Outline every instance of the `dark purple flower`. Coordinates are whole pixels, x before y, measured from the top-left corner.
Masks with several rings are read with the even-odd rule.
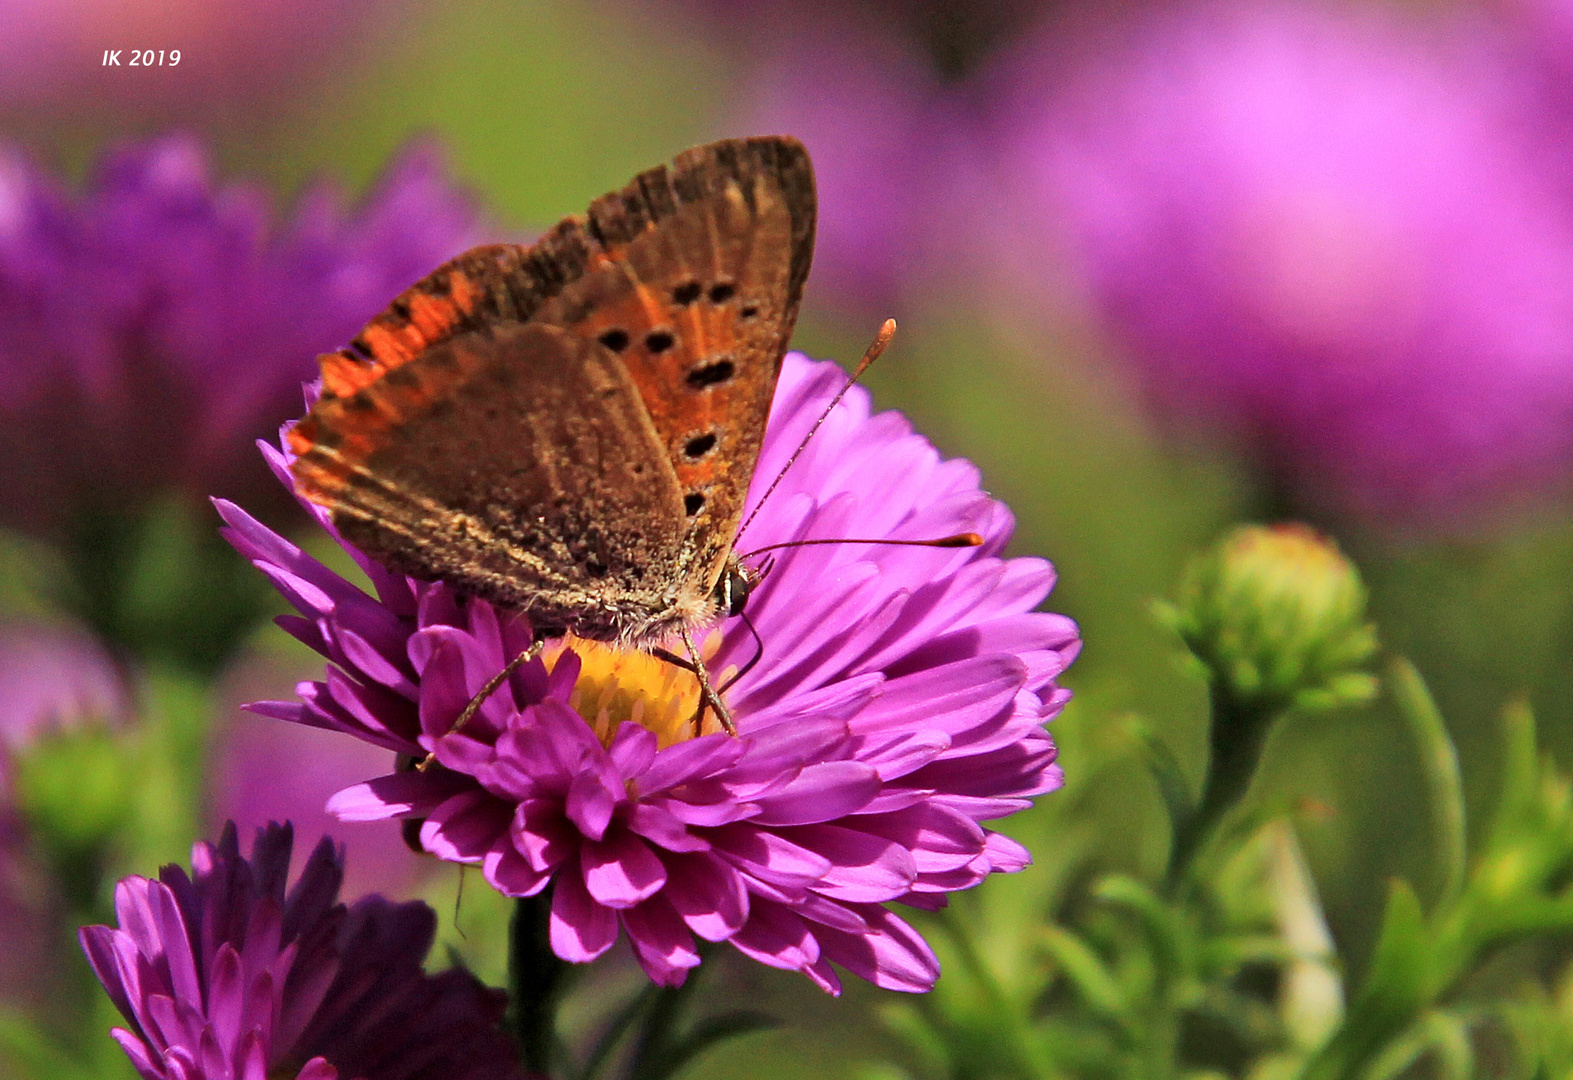
[[[435,915],[428,906],[368,896],[347,907],[338,900],[343,856],[324,838],[292,887],[286,889],[293,835],[288,823],[259,830],[250,860],[241,856],[233,824],[216,845],[194,844],[191,875],[178,866],[165,867],[157,881],[135,876],[123,879],[115,890],[118,927],[90,926],[79,934],[89,962],[130,1027],[112,1032],[141,1076],[148,1080],[508,1080],[522,1076],[513,1042],[498,1029],[506,998],[456,968],[431,977],[421,969],[435,933]]]
[[[1280,479],[1300,498],[1395,525],[1446,529],[1563,482],[1573,461],[1573,211],[1547,161],[1552,150],[1494,50],[1440,18],[1429,24],[1345,5],[1222,2],[1147,10],[1141,17],[1047,42],[1016,69],[998,119],[1011,144],[1003,172],[1030,213],[1014,229],[1046,277],[1069,245],[1081,258],[1089,295],[1123,345],[1137,357],[1156,404],[1170,417],[1221,420],[1262,451]]]
[[[352,734],[400,755],[436,754],[437,768],[386,775],[340,793],[329,807],[345,820],[422,817],[421,842],[440,858],[480,864],[487,881],[510,896],[533,895],[552,885],[551,944],[565,960],[591,961],[626,931],[645,970],[660,984],[678,984],[700,959],[694,937],[727,942],[765,964],[802,971],[828,991],[840,987],[832,961],[885,988],[926,991],[939,972],[929,947],[885,902],[939,908],[948,893],[1028,863],[1023,847],[983,827],[1062,782],[1045,725],[1069,695],[1054,682],[1080,646],[1073,622],[1035,609],[1055,580],[1048,562],[999,557],[1014,524],[1009,511],[982,491],[971,463],[943,459],[898,413],[869,414],[869,395],[857,388],[834,411],[741,539],[743,549],[810,537],[934,538],[975,530],[985,544],[966,550],[839,544],[784,549],[748,607],[763,643],[763,658],[724,692],[741,734],[689,736],[697,697],[691,676],[649,656],[576,640],[554,645],[489,699],[466,729],[449,733],[465,702],[532,638],[528,625],[438,584],[416,583],[357,556],[378,591],[372,598],[225,502],[229,540],[266,574],[301,614],[280,618],[285,629],[332,660],[325,681],[300,685],[301,702],[263,702],[258,712]],[[756,500],[846,378],[835,365],[787,356],[750,499]],[[758,651],[741,620],[728,620],[700,638],[722,685]],[[268,450],[282,477],[285,459]]]
[[[397,161],[360,208],[348,213],[333,190],[321,187],[304,197],[289,220],[275,225],[261,191],[242,185],[215,186],[203,150],[189,138],[166,138],[107,156],[80,197],[71,195],[16,151],[0,147],[0,457],[0,524],[55,538],[95,514],[121,515],[172,489],[194,499],[213,492],[276,500],[277,488],[240,445],[272,431],[295,411],[300,381],[312,375],[316,355],[343,342],[365,318],[432,265],[468,246],[475,214],[449,183],[431,147],[416,148]]]

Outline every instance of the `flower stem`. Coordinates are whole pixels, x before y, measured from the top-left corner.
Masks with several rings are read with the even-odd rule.
[[[569,966],[552,951],[549,939],[550,889],[539,895],[517,899],[510,926],[509,945],[510,1025],[521,1046],[524,1064],[530,1072],[545,1076],[549,1075],[555,1040],[555,1016]]]
[[[1215,682],[1211,691],[1211,721],[1209,735],[1209,765],[1201,797],[1194,812],[1184,819],[1174,823],[1174,835],[1165,886],[1171,894],[1179,891],[1194,860],[1220,822],[1244,795],[1258,766],[1267,735],[1279,710],[1259,705],[1240,702]]]

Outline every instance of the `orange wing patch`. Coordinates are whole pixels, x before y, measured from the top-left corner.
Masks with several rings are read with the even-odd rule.
[[[439,268],[395,299],[388,309],[370,322],[350,347],[320,356],[322,396],[312,411],[291,429],[286,439],[298,459],[293,469],[300,493],[331,508],[359,465],[385,442],[391,430],[469,376],[465,352],[445,352],[446,363],[411,364],[414,360],[467,327],[487,293],[456,260]]]

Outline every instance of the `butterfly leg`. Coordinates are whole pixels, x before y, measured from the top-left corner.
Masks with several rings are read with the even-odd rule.
[[[693,670],[700,684],[701,703],[694,720],[695,734],[700,734],[704,710],[707,705],[714,710],[723,728],[728,734],[736,736],[738,732],[728,709],[716,691],[696,645],[689,631],[685,628],[680,633],[693,666]]]
[[[538,639],[516,656],[500,671],[488,680],[479,691],[467,704],[447,733],[452,734],[458,731],[471,720],[490,696],[524,664],[540,655],[545,643],[544,637]],[[435,752],[430,752],[415,766],[418,771],[426,771],[435,759]]]

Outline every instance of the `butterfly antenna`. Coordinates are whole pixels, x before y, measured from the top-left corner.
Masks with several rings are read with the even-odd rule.
[[[738,555],[739,559],[746,559],[762,553],[787,548],[831,544],[867,544],[889,546],[917,546],[935,548],[964,548],[981,546],[984,542],[980,533],[968,532],[935,539],[908,540],[883,538],[827,538],[789,541],[769,545]]]
[[[885,350],[896,332],[895,319],[886,319],[852,375],[817,419],[773,480],[738,531],[739,536],[745,531],[816,433],[852,387]]]

